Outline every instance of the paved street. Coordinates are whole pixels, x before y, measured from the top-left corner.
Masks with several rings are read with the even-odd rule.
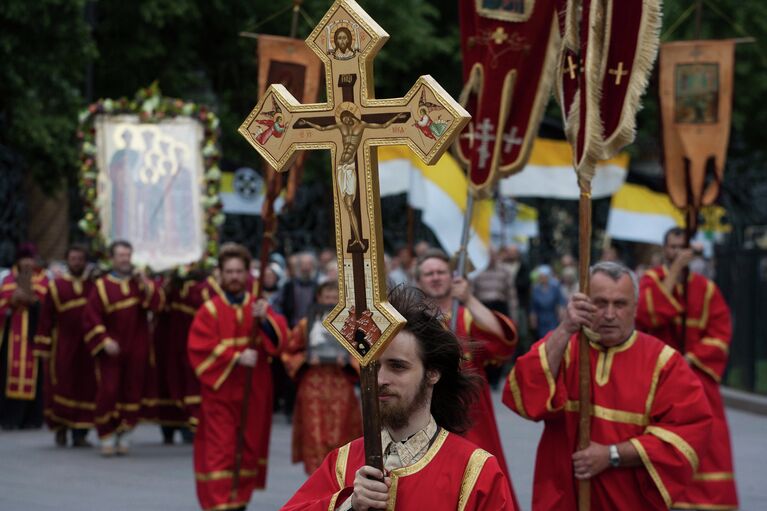
[[[93,450],[60,449],[55,447],[50,432],[0,432],[0,511],[188,511],[197,509],[192,473],[191,447],[186,445],[162,446],[160,432],[155,425],[142,425],[136,432],[136,444],[130,456],[123,458],[103,459]],[[767,509],[767,488],[761,468],[767,455],[767,417],[729,410],[728,414],[735,450],[738,487],[743,511],[757,511]],[[515,489],[524,510],[530,509],[533,463],[541,426],[520,419],[498,404],[499,395],[495,394],[496,409]],[[304,480],[302,467],[289,464],[290,448],[290,428],[281,416],[276,416],[273,429],[267,491],[254,494],[250,510],[277,510]]]

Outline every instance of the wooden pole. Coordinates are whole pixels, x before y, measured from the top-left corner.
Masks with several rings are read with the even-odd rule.
[[[590,443],[591,407],[590,393],[591,389],[590,353],[589,340],[584,331],[579,332],[579,363],[578,367],[579,377],[579,397],[578,450],[582,450],[588,447]],[[581,189],[579,200],[579,266],[580,292],[589,295],[589,273],[591,253],[591,184],[578,181]],[[578,480],[578,511],[588,511],[590,507],[590,480]]]
[[[274,213],[274,203],[279,194],[282,183],[282,177],[268,165],[265,172],[269,173],[267,180],[267,187],[262,214],[262,220],[264,224],[264,230],[259,259],[260,265],[256,300],[263,296],[265,275],[277,225],[276,215]],[[240,424],[237,431],[235,453],[230,502],[235,502],[237,497],[244,447],[244,440],[247,423],[250,396],[252,392],[253,367],[245,367],[246,377],[241,411]],[[251,333],[248,348],[255,348],[259,343],[259,326],[254,324]],[[270,340],[263,338],[269,350],[276,351]]]
[[[467,248],[473,212],[474,202],[474,197],[470,189],[467,191],[467,200],[460,246],[457,255],[457,265],[455,274],[463,278],[466,272]],[[460,305],[458,299],[453,299],[450,322],[450,329],[454,332],[456,331],[459,306]]]

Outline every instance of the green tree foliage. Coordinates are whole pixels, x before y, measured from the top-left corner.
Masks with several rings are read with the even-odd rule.
[[[78,110],[83,105],[82,90],[87,62],[96,55],[95,46],[91,43],[83,14],[85,0],[4,0],[0,5],[0,121],[0,140],[20,157],[21,170],[29,172],[48,190],[60,183],[62,177],[74,170],[77,152],[75,137]]]

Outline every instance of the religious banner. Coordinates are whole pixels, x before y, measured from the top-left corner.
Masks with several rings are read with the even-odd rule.
[[[460,100],[474,118],[461,135],[455,147],[456,156],[469,171],[471,189],[476,196],[488,196],[498,178],[516,173],[524,167],[537,132],[544,109],[550,97],[559,48],[556,14],[556,0],[460,0],[460,10],[464,87]]]
[[[567,0],[566,9],[560,16],[560,27],[565,43],[559,64],[559,81],[557,93],[566,121],[566,133],[574,148],[574,164],[579,171],[592,172],[597,159],[610,159],[635,138],[635,118],[653,66],[658,46],[658,33],[661,23],[661,8],[659,0]],[[559,7],[566,5],[562,0]]]
[[[85,214],[78,226],[93,240],[95,252],[103,254],[106,246],[114,240],[128,240],[133,246],[133,261],[138,266],[147,266],[158,272],[214,257],[217,249],[218,228],[224,220],[218,195],[220,172],[217,163],[219,156],[217,146],[218,118],[203,106],[162,97],[156,86],[139,91],[136,100],[100,100],[81,114],[79,136],[82,140],[80,187]]]
[[[696,209],[713,203],[717,198],[723,177],[730,130],[733,82],[734,54],[735,42],[731,40],[674,42],[662,45],[660,60],[660,94],[663,128],[664,166],[668,193],[676,206],[681,208],[692,206]]]
[[[306,45],[303,40],[279,36],[259,34],[258,39],[258,74],[259,98],[263,95],[269,84],[282,84],[300,103],[311,103],[317,101],[321,74],[321,61]],[[298,155],[292,166],[287,188],[286,202],[292,203],[301,176],[306,154],[302,153]],[[266,172],[267,182],[276,177],[273,172]]]
[[[429,76],[421,76],[403,98],[374,99],[373,63],[375,56],[388,38],[388,34],[352,0],[337,0],[308,37],[305,43],[324,63],[327,98],[326,103],[302,104],[282,85],[272,84],[238,130],[278,172],[287,169],[300,150],[325,149],[331,150],[336,242],[339,265],[339,303],[322,323],[364,367],[374,361],[401,327],[404,320],[387,301],[376,147],[386,145],[406,145],[428,164],[434,163],[468,122],[470,116]]]

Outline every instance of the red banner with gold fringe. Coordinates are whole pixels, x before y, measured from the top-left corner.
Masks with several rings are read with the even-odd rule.
[[[462,134],[456,148],[456,155],[470,170],[470,184],[476,195],[487,196],[498,178],[515,173],[523,168],[528,158],[546,104],[549,100],[559,45],[555,6],[556,0],[461,0],[460,9],[464,86],[460,102],[472,115],[472,121]]]
[[[702,206],[712,204],[717,198],[723,177],[729,138],[731,117],[735,40],[715,40],[675,42],[662,45],[660,63],[660,94],[663,126],[664,166],[668,193],[676,206],[682,208],[693,205],[697,210]],[[688,181],[690,186],[688,198]]]

